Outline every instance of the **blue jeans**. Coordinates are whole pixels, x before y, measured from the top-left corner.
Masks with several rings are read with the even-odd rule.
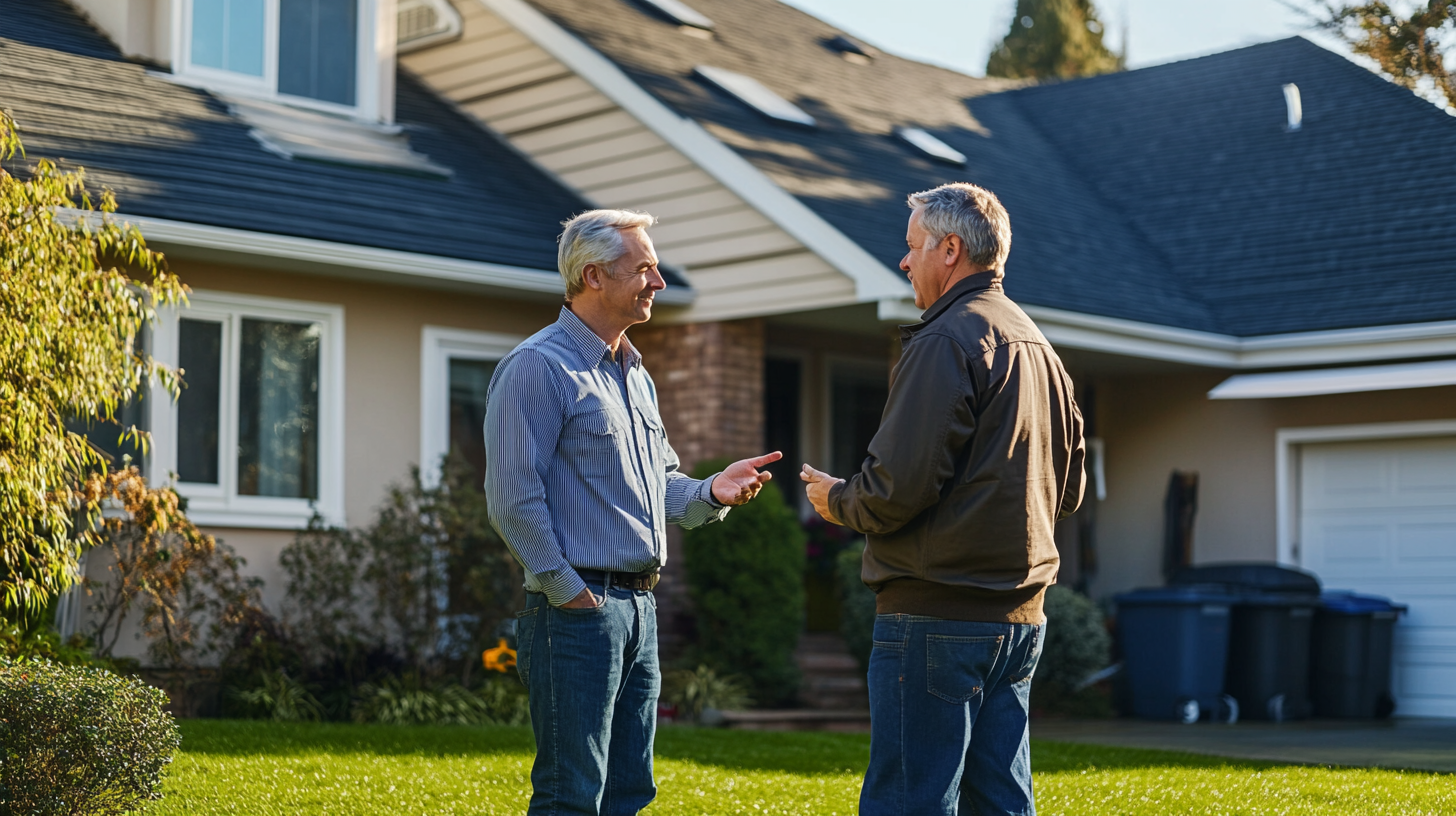
[[[1034,815],[1028,729],[1028,700],[1032,675],[1042,651],[1043,625],[966,622],[891,613],[876,618],[868,681],[871,707],[871,757],[860,800],[860,816],[925,816],[929,814]]]
[[[528,814],[590,814],[594,816],[628,816],[647,806],[656,795],[651,759],[661,681],[658,659],[655,600],[651,593],[612,589],[604,593],[602,605],[593,609],[563,609],[550,606],[542,593],[528,593],[527,608],[517,616],[517,669],[527,688],[537,751],[531,775],[533,791]]]

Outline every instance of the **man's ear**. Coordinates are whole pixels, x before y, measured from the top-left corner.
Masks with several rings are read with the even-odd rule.
[[[600,266],[594,263],[589,263],[584,266],[583,271],[583,281],[585,286],[593,289],[600,290],[604,287],[604,276],[603,271]]]
[[[946,236],[942,242],[942,249],[944,253],[943,260],[947,266],[958,266],[964,248],[964,244],[960,236],[953,233]]]

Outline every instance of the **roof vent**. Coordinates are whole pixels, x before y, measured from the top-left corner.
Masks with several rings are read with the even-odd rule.
[[[232,113],[250,128],[250,135],[266,149],[286,159],[304,159],[328,163],[400,171],[447,178],[453,175],[453,171],[414,151],[401,127],[364,123],[266,101],[225,97]]]
[[[447,0],[397,0],[397,51],[402,53],[415,50],[459,37],[463,30],[463,22],[459,14]]]
[[[867,65],[880,54],[878,50],[844,33],[824,41],[825,46],[839,53],[845,60],[855,64]]]
[[[967,157],[924,129],[910,127],[896,129],[896,135],[913,146],[926,155],[939,161],[963,166],[967,161]]]
[[[1286,103],[1287,121],[1286,132],[1300,131],[1302,123],[1302,106],[1300,90],[1296,84],[1289,83],[1282,86],[1284,96]]]
[[[679,0],[637,0],[647,6],[682,26],[704,31],[712,31],[715,24],[711,19]]]
[[[766,116],[776,120],[812,127],[817,125],[815,119],[806,112],[751,77],[716,67],[700,65],[694,69],[696,74]]]

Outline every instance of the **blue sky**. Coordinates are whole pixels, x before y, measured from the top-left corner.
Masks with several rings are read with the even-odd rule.
[[[981,75],[990,49],[1007,32],[1016,0],[784,0],[874,45],[897,54]],[[1094,0],[1114,47],[1120,47],[1122,31],[1127,31],[1129,67],[1143,67],[1222,51],[1306,32],[1309,24],[1278,0]],[[1327,38],[1314,38],[1329,47]]]

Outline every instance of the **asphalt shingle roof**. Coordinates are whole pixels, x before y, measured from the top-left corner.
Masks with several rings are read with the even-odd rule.
[[[713,41],[692,38],[636,0],[530,0],[539,9],[606,56],[666,104],[694,119],[890,267],[903,255],[904,195],[948,181],[969,180],[995,190],[1011,214],[1015,238],[1006,276],[1008,293],[1024,303],[1239,336],[1456,319],[1456,196],[1456,119],[1332,52],[1297,37],[1174,64],[1078,81],[1023,87],[880,54],[870,65],[852,65],[824,44],[839,31],[776,0],[690,0],[717,24]],[[818,128],[805,128],[769,120],[691,75],[698,63],[750,74],[818,119]],[[895,126],[921,126],[969,157],[964,169],[925,159],[891,134]],[[1303,92],[1304,128],[1286,134],[1282,84],[1296,82]]]
[[[123,213],[546,270],[556,269],[554,240],[561,220],[587,206],[581,198],[537,169],[505,144],[461,116],[404,73],[398,77],[397,119],[408,131],[412,147],[455,171],[449,179],[283,158],[264,149],[216,96],[149,73],[146,66],[124,60],[114,46],[62,0],[0,0],[0,104],[11,111],[20,127],[28,158],[11,162],[12,168],[27,166],[37,158],[59,158],[63,167],[84,166],[90,187],[114,189]]]

